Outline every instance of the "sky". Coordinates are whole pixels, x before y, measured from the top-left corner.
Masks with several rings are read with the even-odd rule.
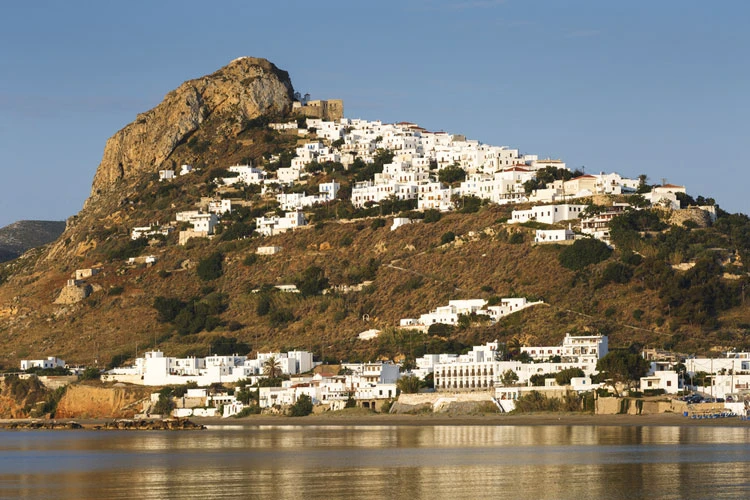
[[[750,137],[750,39],[745,32],[750,10],[748,1],[638,0],[406,0],[297,2],[280,0],[257,2],[227,0],[213,4],[188,0],[110,2],[76,0],[24,2],[17,0],[4,3],[0,30],[0,227],[21,219],[62,220],[80,211],[87,196],[107,139],[186,80],[211,73],[239,56],[264,57],[289,72],[295,89],[316,99],[343,98],[346,117],[392,122],[405,121],[545,157],[557,158],[588,173],[615,172],[632,178],[645,173],[651,182],[686,185],[689,195],[712,197],[727,211],[750,214],[750,168],[740,150]]]

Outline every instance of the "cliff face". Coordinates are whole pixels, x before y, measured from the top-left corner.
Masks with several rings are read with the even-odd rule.
[[[213,74],[185,82],[175,90],[169,93],[161,103],[151,110],[139,115],[136,120],[119,131],[107,141],[102,160],[96,171],[88,204],[91,200],[112,188],[118,180],[135,177],[145,172],[156,172],[162,168],[176,147],[187,140],[205,121],[217,118],[224,124],[237,123],[264,115],[287,114],[291,108],[293,99],[293,89],[288,73],[279,69],[272,63],[264,59],[245,57],[236,60]]]
[[[148,399],[150,393],[154,389],[147,387],[101,387],[78,385],[69,386],[65,394],[58,404],[55,418],[132,418],[140,409],[143,401]]]

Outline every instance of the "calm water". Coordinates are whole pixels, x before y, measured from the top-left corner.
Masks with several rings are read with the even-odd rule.
[[[685,427],[495,426],[358,427],[354,426],[286,427],[242,427],[225,426],[199,432],[0,431],[0,498],[266,498],[342,498],[358,500],[377,498],[435,499],[440,498],[571,498],[576,500],[606,498],[750,498],[750,428]]]

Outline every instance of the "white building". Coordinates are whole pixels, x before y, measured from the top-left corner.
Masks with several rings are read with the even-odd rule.
[[[266,236],[270,236],[299,228],[306,225],[306,221],[303,213],[299,211],[292,211],[284,213],[284,217],[273,216],[269,217],[262,217],[256,218],[256,231],[260,234]]]
[[[559,205],[550,205],[536,206],[526,210],[514,210],[508,223],[521,223],[529,221],[534,221],[549,224],[555,224],[560,222],[579,218],[588,206],[584,205],[561,204]]]
[[[34,368],[49,369],[60,368],[65,368],[65,361],[56,357],[52,356],[45,359],[35,360],[21,360],[20,365],[20,369],[23,371],[28,370]]]
[[[157,225],[152,226],[134,227],[131,232],[131,239],[134,240],[143,237],[147,238],[157,236],[162,236],[167,237],[172,232],[174,228],[170,226],[159,226],[157,222]]]
[[[228,167],[228,171],[238,174],[237,176],[231,177],[226,177],[222,179],[223,185],[233,185],[237,183],[242,183],[247,185],[258,184],[262,184],[266,177],[266,172],[258,168],[247,165],[237,165]]]
[[[158,174],[159,176],[159,180],[161,181],[174,179],[176,173],[172,170],[166,169],[164,170],[159,170]]]
[[[232,210],[231,205],[231,200],[227,199],[218,199],[216,200],[212,200],[208,203],[207,210],[210,214],[211,213],[218,215],[219,217],[226,213],[231,213]]]
[[[604,212],[595,215],[591,217],[582,218],[581,223],[581,232],[609,244],[610,242],[609,224],[612,219],[617,216],[622,214],[631,206],[626,203],[615,203]]]
[[[256,254],[261,255],[274,255],[281,252],[282,248],[283,247],[277,246],[261,246],[256,249]]]
[[[461,316],[477,315],[486,317],[488,321],[495,322],[505,315],[513,313],[534,305],[541,304],[543,301],[529,302],[524,298],[520,298],[502,298],[500,303],[492,306],[487,306],[487,301],[483,299],[455,300],[449,301],[448,305],[439,307],[428,313],[423,314],[418,318],[406,318],[400,320],[400,327],[405,328],[412,328],[425,329],[434,324],[457,325]]]
[[[653,390],[663,390],[667,394],[677,394],[681,389],[679,382],[679,374],[673,371],[655,371],[653,374],[640,378],[640,391]]]
[[[521,351],[526,353],[535,361],[547,360],[552,357],[556,356],[560,356],[563,362],[576,363],[583,363],[587,365],[595,365],[597,361],[608,353],[608,337],[599,335],[583,336],[572,336],[567,333],[560,346],[522,347]]]
[[[435,387],[437,391],[488,390],[502,385],[503,374],[510,370],[517,376],[517,385],[529,385],[532,376],[539,374],[553,374],[569,368],[580,368],[587,376],[596,372],[596,361],[607,353],[607,337],[597,336],[573,337],[567,334],[560,349],[544,347],[522,348],[527,352],[544,352],[544,359],[551,357],[549,351],[560,352],[561,362],[538,361],[523,363],[519,361],[497,361],[493,353],[497,348],[497,343],[489,343],[485,346],[476,346],[481,348],[474,354],[460,356],[434,365],[434,375]]]
[[[265,361],[271,357],[275,358],[283,374],[295,374],[313,369],[312,354],[304,351],[291,351],[287,353],[260,353],[256,359],[249,359],[245,356],[223,356],[215,355],[202,358],[193,357],[183,358],[165,357],[161,351],[149,351],[141,358],[136,358],[135,366],[116,368],[105,373],[101,379],[108,381],[120,381],[149,386],[178,385],[194,382],[203,387],[216,383],[229,383],[247,379],[252,383],[265,376],[263,370]]]
[[[565,229],[540,229],[536,230],[534,242],[538,244],[551,244],[575,240],[575,233],[569,228]]]
[[[319,185],[319,194],[311,195],[307,195],[304,193],[282,193],[277,196],[277,200],[280,204],[280,208],[285,211],[300,210],[300,209],[331,201],[335,199],[340,186],[337,182],[333,181],[329,183],[323,183]]]

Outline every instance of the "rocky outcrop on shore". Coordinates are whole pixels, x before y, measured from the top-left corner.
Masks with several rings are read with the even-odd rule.
[[[111,387],[103,387],[84,385],[74,385],[69,387],[65,394],[58,404],[55,417],[64,419],[69,418],[81,419],[85,418],[96,419],[113,418],[126,419],[133,418],[140,409],[143,401],[148,399],[151,389],[141,386]]]

